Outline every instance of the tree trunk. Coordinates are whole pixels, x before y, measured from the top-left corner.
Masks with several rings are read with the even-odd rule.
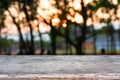
[[[115,43],[114,35],[112,33],[111,38],[111,43],[112,53],[110,54],[115,55],[116,54],[116,50]]]
[[[40,41],[40,43],[41,53],[39,54],[43,55],[44,53],[44,45],[42,35],[39,28],[39,25],[37,26],[39,35]]]
[[[69,35],[69,28],[70,27],[66,26],[65,31],[66,41],[65,39],[66,45],[66,54],[69,54],[68,49],[69,51],[69,45],[68,41]]]
[[[0,39],[1,37],[1,27],[0,29]]]
[[[76,54],[79,55],[83,55],[84,54],[82,50],[82,41],[80,41],[81,39],[80,37],[77,43],[75,49],[76,47]]]
[[[81,0],[82,11],[83,21],[84,19],[83,26],[81,29],[82,29],[82,36],[83,37],[79,38],[79,44],[80,48],[79,49],[81,50],[77,50],[83,53],[79,53],[77,54],[82,54],[83,55],[84,54],[82,50],[82,46],[84,45],[81,45],[85,42],[86,36],[86,26],[87,28],[86,24],[87,18],[86,8],[85,8],[83,0]]]
[[[109,23],[107,21],[107,36],[106,34],[107,41],[107,45],[106,43],[107,47],[107,53],[109,54],[110,53],[109,46],[110,48],[109,41]]]
[[[51,44],[52,50],[51,55],[56,55],[56,36],[55,29],[51,24]]]
[[[116,49],[115,44],[114,31],[114,30],[112,25],[108,26],[110,27],[110,31],[111,43],[111,53],[112,55],[116,54]]]
[[[15,19],[12,15],[10,11],[9,12],[8,8],[6,8],[12,18],[12,19],[18,30],[20,39],[20,48],[19,46],[20,50],[19,54],[21,54],[19,55],[26,54],[28,53],[26,44],[23,38],[20,26],[19,25],[15,20]],[[25,54],[24,52],[25,50]]]
[[[30,23],[29,15],[28,15],[26,7],[26,2],[24,0],[23,9],[26,16],[27,21],[30,29],[31,43],[29,50],[31,52],[27,55],[34,55],[35,53],[34,54],[35,49],[34,44],[34,39],[32,26]]]
[[[96,48],[96,44],[97,34],[94,28],[94,24],[92,24],[92,28],[93,36],[93,42],[94,46],[93,51],[95,55],[97,55]],[[92,12],[91,15],[92,22],[94,22],[94,20],[92,16]]]
[[[73,53],[71,44],[69,44],[70,54],[71,56]]]
[[[118,46],[120,47],[120,29],[119,27],[118,35],[119,41],[119,45]],[[119,48],[119,49],[120,49],[120,48]]]
[[[92,24],[93,34],[93,38],[94,50],[94,54],[96,55],[97,54],[96,51],[96,36],[97,38],[96,33],[94,29],[94,26]]]
[[[83,53],[82,50],[82,31],[81,26],[76,25],[75,30],[76,41],[75,50],[76,48],[76,53],[77,55],[81,55]]]

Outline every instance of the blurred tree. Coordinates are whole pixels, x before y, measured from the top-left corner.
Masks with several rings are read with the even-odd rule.
[[[111,45],[111,54],[116,54],[115,42],[114,35],[114,31],[113,30],[115,29],[110,28],[113,26],[111,24],[112,20],[112,16],[114,16],[116,12],[117,6],[117,5],[113,3],[113,0],[108,0],[105,2],[104,0],[100,0],[97,2],[98,1],[96,0],[97,4],[96,2],[96,7],[95,5],[96,9],[102,8],[103,12],[102,10],[102,13],[107,16],[104,18],[103,17],[105,23],[106,21],[107,24],[107,29],[108,27],[107,31],[108,29],[107,38],[109,41],[109,37],[110,35]],[[113,13],[110,11],[114,10],[114,12]],[[111,31],[112,31],[112,32],[111,33]],[[108,50],[109,50],[109,49],[108,48]]]
[[[4,12],[5,8],[4,10],[3,5],[0,1],[0,38],[1,36],[1,29],[4,28],[4,24],[5,16]]]
[[[43,55],[45,50],[44,44],[42,36],[42,34],[39,28],[39,23],[37,26],[39,35],[40,41],[40,45],[41,51],[40,55]]]
[[[8,1],[10,0],[5,0],[0,2],[1,4],[2,2],[1,7],[3,9],[5,10],[3,11],[7,10],[13,21],[13,22],[16,26],[18,30],[20,39],[20,54],[34,54],[34,40],[33,33],[33,29],[31,24],[34,19],[36,19],[36,16],[37,6],[38,8],[37,4],[38,0],[30,0],[32,1],[24,0],[16,0]],[[29,29],[30,27],[30,32],[31,40],[29,44],[30,44],[29,46],[26,44],[23,38],[21,30],[21,26],[20,25],[22,24],[28,24]],[[16,9],[17,15],[18,16],[13,15],[13,14],[10,9],[12,7],[14,7],[15,11]],[[21,18],[20,14],[22,13],[26,16],[24,17],[22,16]]]
[[[3,51],[5,55],[6,53],[6,55],[12,53],[10,52],[11,51],[7,52],[7,48],[11,46],[12,42],[12,40],[8,40],[5,38],[1,38],[0,36],[0,55]]]
[[[25,16],[26,20],[25,18],[27,24],[28,24],[29,29],[30,27],[30,31],[31,41],[29,47],[28,45],[29,53],[27,53],[31,55],[35,54],[34,51],[35,53],[34,42],[33,29],[31,23],[35,18],[36,20],[37,9],[38,5],[36,4],[38,4],[38,0],[29,0],[31,1],[27,0],[17,0],[18,2],[19,4],[20,2],[19,7],[22,13],[22,11],[23,11],[26,17]]]
[[[4,14],[4,11],[8,11],[8,12],[12,19],[14,24],[15,24],[18,30],[20,39],[20,54],[23,54],[27,53],[27,48],[24,40],[22,34],[19,22],[17,22],[15,17],[14,16],[13,14],[12,16],[12,12],[8,9],[13,5],[15,5],[15,1],[3,0],[5,1],[1,1],[0,4],[1,2],[1,7],[3,11]],[[25,53],[24,52],[25,50]]]
[[[53,49],[52,50],[56,48],[55,45],[56,41],[54,41],[56,36],[56,34],[57,34],[65,38],[66,42],[66,48],[68,48],[68,44],[69,44],[75,47],[77,55],[78,54],[83,54],[82,48],[82,44],[85,42],[86,36],[86,30],[87,24],[86,26],[87,16],[87,12],[86,8],[84,4],[84,2],[85,1],[81,0],[80,6],[81,4],[81,10],[77,9],[77,11],[73,6],[72,4],[70,7],[70,3],[72,3],[73,5],[74,1],[70,0],[71,1],[67,0],[55,0],[55,2],[53,3],[51,3],[51,7],[50,11],[51,10],[53,6],[53,9],[57,10],[57,12],[52,14],[53,13],[46,15],[49,17],[43,18],[47,21],[45,22],[49,21],[49,22],[48,26],[49,24],[51,28],[51,36],[54,36],[50,39],[52,39],[52,42],[55,43],[51,45],[53,46],[54,45]],[[81,36],[76,36],[76,41],[72,41],[72,38],[71,40],[69,33],[70,35],[70,27],[72,24],[76,24],[78,28],[76,28],[78,32],[74,32],[77,33],[79,35]],[[78,23],[82,21],[76,21],[74,20],[75,16],[77,19],[77,15],[79,17],[78,15],[82,15],[83,21],[82,25],[81,23]],[[59,21],[57,25],[54,26],[56,27],[53,26],[54,20],[53,22],[54,18],[57,18]],[[48,9],[44,9],[46,8],[42,9],[41,9],[44,13],[44,11],[48,11]],[[61,33],[61,28],[65,29],[64,30],[64,33]],[[52,30],[53,32],[55,34],[52,34]],[[81,24],[81,28],[80,26]],[[74,35],[76,35],[75,33]]]
[[[120,8],[119,9],[120,4],[120,0],[118,0],[118,2],[117,6],[118,6],[115,10],[116,20],[120,21],[118,20],[120,20],[120,16],[116,16],[120,14],[119,13],[118,11]],[[120,47],[120,27],[118,30],[118,34],[119,44]]]
[[[1,44],[0,48],[0,52],[1,54],[3,50],[5,46],[4,47],[5,42],[3,41],[6,41],[2,38],[0,38],[0,46]]]
[[[0,6],[2,5],[1,9],[4,9],[8,11],[12,19],[14,24],[16,25],[19,32],[20,38],[20,53],[23,53],[25,49],[25,54],[34,54],[34,49],[35,51],[34,44],[33,28],[32,24],[35,19],[37,19],[36,16],[37,13],[36,12],[39,6],[39,9],[40,7],[39,14],[44,20],[44,22],[48,24],[51,28],[50,34],[51,38],[52,54],[56,54],[56,39],[58,35],[64,38],[66,42],[66,49],[68,49],[68,45],[73,46],[74,46],[78,55],[81,54],[81,55],[84,54],[83,48],[83,44],[86,40],[87,38],[86,33],[87,35],[87,21],[90,17],[94,22],[93,14],[94,16],[97,11],[98,10],[102,8],[103,10],[103,15],[104,13],[110,16],[107,18],[105,18],[105,21],[109,24],[111,21],[111,12],[110,14],[111,9],[116,9],[116,4],[115,6],[112,2],[112,0],[107,0],[106,2],[103,0],[94,0],[89,3],[87,3],[83,0],[78,1],[79,8],[75,6],[76,0],[46,0],[50,3],[47,4],[47,2],[43,7],[42,5],[42,1],[44,0],[40,0],[40,3],[38,7],[39,0],[16,0],[8,1],[10,0],[5,0],[0,2],[3,4],[0,4]],[[27,24],[30,30],[30,35],[31,37],[30,42],[28,39],[29,45],[26,44],[22,36],[21,28],[20,25],[22,24]],[[10,10],[11,5],[12,6],[16,6],[17,4],[17,7],[15,8],[19,14],[16,18],[15,14],[14,16]],[[74,27],[70,25],[74,25],[75,29],[74,37],[75,36],[77,36],[73,40],[70,36],[70,27]],[[96,41],[96,35],[93,27],[93,34],[92,37],[94,34],[94,45]],[[22,17],[22,20],[17,19],[20,17],[20,13],[23,13],[25,17]],[[114,40],[112,40],[113,36],[114,35],[110,35],[111,37],[111,43],[115,44],[114,43]],[[43,47],[42,40],[41,38],[41,48]],[[41,34],[39,34],[40,36],[41,37]],[[62,29],[63,31],[60,30]],[[93,24],[91,25],[93,26]],[[109,28],[108,30],[110,30]],[[113,30],[112,32],[114,32]],[[112,48],[112,45],[111,46]]]
[[[4,23],[3,22],[4,20],[0,17],[2,20],[0,22],[0,38],[1,36],[1,31],[3,27],[4,29]]]

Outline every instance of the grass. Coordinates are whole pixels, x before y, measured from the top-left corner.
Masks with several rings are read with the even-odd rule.
[[[98,49],[96,50],[96,54],[95,53],[93,49],[88,49],[84,51],[86,55],[97,55],[101,55],[102,54],[100,49]],[[66,52],[66,50],[58,50],[56,51],[57,55],[60,55],[69,55],[70,51],[71,50],[68,50],[68,54]],[[76,49],[72,50],[72,55],[73,55],[77,54],[75,52],[75,50]],[[116,50],[117,55],[120,55],[120,50],[118,50],[120,49]],[[107,51],[109,50],[106,50],[106,54],[109,55],[110,55],[111,51],[110,49],[108,53]]]

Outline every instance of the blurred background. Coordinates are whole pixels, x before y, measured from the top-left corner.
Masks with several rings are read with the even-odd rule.
[[[3,55],[86,55],[84,54],[91,55],[119,55],[120,53],[120,0],[0,0],[0,54]]]

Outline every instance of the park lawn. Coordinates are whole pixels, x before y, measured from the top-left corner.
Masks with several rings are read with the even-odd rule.
[[[96,54],[95,53],[93,49],[88,49],[84,51],[85,53],[85,55],[97,55],[102,55],[103,53],[102,54],[100,49],[98,49],[96,50]],[[69,49],[67,54],[65,50],[58,50],[56,51],[57,55],[70,55],[70,51]],[[116,50],[117,55],[120,55],[120,50],[118,50],[120,49]],[[72,50],[72,55],[76,55],[75,50]],[[109,50],[106,50],[106,54],[106,55],[110,55],[111,54],[107,52]],[[110,49],[109,51],[111,51]]]

